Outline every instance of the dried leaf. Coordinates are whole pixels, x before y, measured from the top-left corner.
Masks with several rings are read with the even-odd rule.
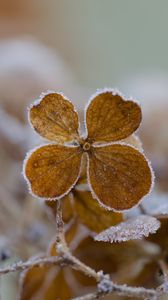
[[[60,142],[66,142],[74,140],[78,135],[78,129],[79,125],[78,120],[78,115],[74,109],[74,107],[70,101],[66,99],[63,95],[54,92],[42,96],[42,100],[37,102],[30,108],[29,117],[30,121],[34,128],[40,135],[49,140]]]
[[[122,214],[120,213],[114,213],[106,210],[99,205],[93,198],[91,193],[87,191],[79,191],[75,190],[73,191],[74,199],[74,209],[80,221],[93,231],[98,233],[107,228],[113,225],[120,223],[123,219]]]
[[[115,213],[107,210],[100,206],[93,198],[91,192],[86,190],[82,191],[75,188],[71,191],[72,192],[61,199],[63,216],[63,219],[65,223],[69,222],[72,218],[77,219],[79,223],[83,223],[86,227],[93,231],[97,233],[113,225],[120,223],[123,219],[122,213]],[[56,200],[48,200],[44,202],[50,210],[55,219],[57,209],[56,208]]]
[[[54,300],[59,299],[63,300],[66,299],[70,299],[73,297],[73,293],[65,278],[63,268],[62,270],[58,267],[52,266],[54,267],[48,267],[45,266],[41,267],[34,267],[30,269],[23,275],[22,282],[22,286],[20,296],[20,300]]]
[[[158,278],[159,268],[157,261],[153,260],[145,264],[144,268],[142,270],[139,274],[138,276],[134,277],[134,278],[130,283],[130,285],[137,286],[142,286],[146,288],[156,288],[158,287],[160,282],[159,282]]]
[[[158,247],[156,247],[143,240],[139,240],[129,241],[122,243],[102,243],[95,241],[90,237],[86,237],[88,238],[83,239],[79,245],[75,250],[74,255],[78,257],[82,261],[86,264],[90,266],[97,271],[102,270],[106,273],[110,274],[113,273],[113,277],[116,272],[118,272],[130,265],[139,260],[150,259],[156,258],[158,254]]]
[[[47,198],[57,198],[61,197],[65,194],[70,190],[77,180],[79,175],[80,170],[81,158],[82,154],[81,153],[80,147],[67,147],[59,145],[46,145],[39,148],[27,157],[25,165],[25,175],[29,182],[31,187],[32,192],[38,197]]]
[[[168,257],[168,226],[168,219],[167,217],[163,218],[163,217],[159,219],[161,225],[158,231],[153,235],[149,236],[148,240],[158,245],[159,245],[162,250],[162,254],[163,253],[167,256],[166,260]]]
[[[160,226],[160,222],[155,218],[150,216],[143,215],[139,216],[139,217],[127,220],[128,221],[123,222],[118,225],[111,227],[97,235],[95,238],[96,241],[101,241],[113,243],[114,242],[119,242],[131,240],[136,239],[140,239],[144,237],[147,237],[150,233],[154,233],[158,230]]]
[[[58,266],[48,266],[44,265],[46,266],[34,267],[29,269],[23,272],[21,280],[21,287],[20,300],[53,300],[60,299],[62,300],[67,299],[71,299],[74,295],[74,294],[65,276],[66,272],[66,268],[62,269]],[[66,230],[65,235],[66,240],[69,245],[74,238],[76,234],[78,226],[77,223],[74,223]],[[54,238],[49,247],[47,254],[49,256],[57,256],[56,243]]]
[[[125,101],[120,95],[115,93],[112,91],[106,91],[98,93],[93,99],[90,103],[87,109],[86,114],[86,121],[88,133],[88,137],[90,138],[92,142],[106,142],[117,141],[126,138],[132,134],[139,126],[141,121],[141,110],[138,104],[132,101]]]
[[[88,154],[90,159],[89,164],[89,170],[90,184],[96,197],[102,204],[117,211],[129,209],[137,204],[143,196],[150,192],[152,181],[152,177],[151,170],[147,161],[142,153],[135,149],[130,146],[122,144],[114,144],[98,147],[92,147],[92,152]]]

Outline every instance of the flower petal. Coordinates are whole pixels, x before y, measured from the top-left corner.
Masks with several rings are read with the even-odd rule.
[[[73,186],[76,182],[79,176],[80,170],[81,161],[82,153],[80,147],[67,147],[60,145],[46,145],[37,149],[31,154],[30,154],[26,160],[24,168],[26,178],[30,184],[32,192],[38,197],[47,198],[60,198],[70,191]]]
[[[123,144],[113,144],[105,146],[97,147],[92,147],[92,150],[89,155],[89,178],[91,187],[97,198],[101,204],[106,206],[112,209],[119,211],[128,209],[136,205],[144,195],[145,195],[150,191],[152,183],[152,173],[149,165],[143,154],[134,148],[130,146]]]
[[[141,120],[141,110],[138,104],[132,101],[125,101],[120,95],[115,93],[111,91],[107,91],[98,94],[91,102],[88,107],[86,113],[86,122],[88,133],[88,137],[94,142],[106,142],[117,141],[126,138],[130,135],[139,127]]]
[[[87,191],[79,191],[74,189],[73,191],[74,201],[74,209],[80,221],[84,224],[91,230],[97,233],[98,233],[113,225],[115,225],[119,223],[123,220],[123,217],[121,213],[113,212],[107,210],[99,205],[95,199],[92,196],[91,192]]]
[[[78,129],[79,125],[78,120],[78,115],[74,109],[73,104],[68,100],[63,97],[63,95],[56,93],[50,93],[43,96],[40,102],[36,102],[30,109],[29,113],[29,117],[30,121],[34,128],[40,135],[49,140],[60,142],[66,142],[74,140],[78,135]]]

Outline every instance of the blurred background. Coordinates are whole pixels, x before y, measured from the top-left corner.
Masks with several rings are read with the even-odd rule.
[[[0,0],[0,138],[1,142],[0,153],[0,251],[2,258],[7,252],[14,251],[10,256],[12,261],[19,257],[25,259],[40,249],[44,249],[50,237],[54,234],[54,230],[44,212],[29,195],[21,174],[23,159],[27,150],[40,143],[38,137],[30,129],[27,120],[26,107],[44,91],[51,90],[61,91],[74,102],[81,112],[87,101],[97,88],[111,87],[117,88],[127,97],[131,96],[141,103],[144,116],[140,132],[144,147],[148,156],[152,162],[156,175],[156,189],[167,201],[168,183],[168,45],[168,20],[167,16],[168,8],[168,0],[140,0],[103,0],[68,0],[31,0],[27,1],[17,0]],[[11,275],[1,280],[1,294],[2,300],[17,299],[15,276]],[[47,241],[39,238],[47,233]],[[28,242],[33,245],[28,250],[26,244]],[[32,229],[32,219],[35,224]],[[11,244],[14,250],[10,251]]]

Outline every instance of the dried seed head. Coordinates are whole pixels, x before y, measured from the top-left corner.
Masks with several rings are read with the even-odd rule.
[[[90,143],[86,142],[83,144],[83,149],[85,152],[89,151],[91,146]]]

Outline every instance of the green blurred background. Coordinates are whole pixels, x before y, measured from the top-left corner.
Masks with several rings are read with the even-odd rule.
[[[51,46],[59,53],[72,70],[79,83],[93,89],[106,86],[115,86],[126,89],[123,83],[130,78],[145,74],[148,76],[157,74],[167,76],[168,68],[168,36],[167,32],[168,28],[168,20],[167,16],[168,8],[168,2],[165,0],[140,0],[103,0],[35,0],[24,1],[20,0],[1,0],[1,16],[0,37],[3,38],[16,36],[24,34],[31,35]]]

